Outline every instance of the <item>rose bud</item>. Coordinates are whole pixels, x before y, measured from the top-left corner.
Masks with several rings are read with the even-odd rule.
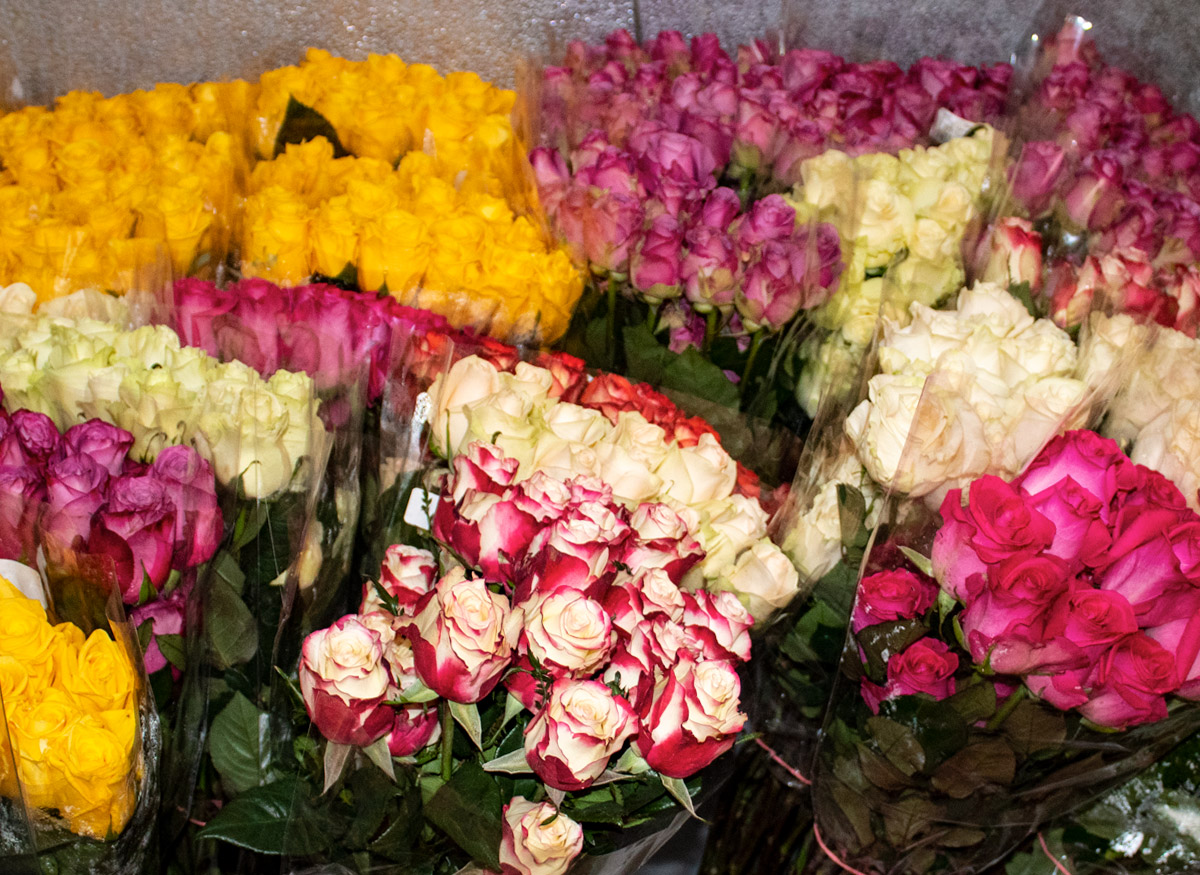
[[[490,581],[506,581],[514,575],[511,564],[525,554],[531,542],[543,529],[533,516],[523,511],[516,500],[519,491],[511,488],[502,497],[489,492],[470,492],[458,508],[448,499],[439,503],[434,519],[433,532],[435,538],[449,547],[470,566],[479,568]]]
[[[163,484],[168,498],[175,505],[174,520],[175,567],[182,570],[193,567],[211,558],[220,544],[223,533],[223,521],[215,490],[215,480],[211,466],[189,446],[171,446],[162,450],[151,465],[149,473]]]
[[[938,590],[936,585],[923,575],[919,576],[905,569],[896,569],[865,576],[859,585],[852,618],[852,629],[855,634],[865,627],[891,621],[921,617],[936,601]]]
[[[737,194],[733,189],[725,187],[719,187],[710,192],[698,216],[701,225],[716,232],[726,232],[741,210],[741,203]]]
[[[107,506],[93,521],[88,543],[89,552],[110,557],[114,560],[118,583],[126,604],[137,604],[145,580],[157,591],[167,581],[174,549],[175,509],[162,482],[151,476],[122,476],[111,481]]]
[[[506,457],[500,448],[492,444],[476,441],[470,444],[463,453],[454,457],[452,464],[452,472],[446,487],[454,504],[459,505],[469,491],[484,492],[501,496],[514,481],[520,462],[514,458]]]
[[[583,832],[581,826],[559,811],[549,802],[533,803],[520,796],[516,796],[505,806],[499,857],[502,875],[565,875],[572,861],[583,851]]]
[[[635,746],[652,768],[669,777],[686,778],[703,768],[730,749],[746,718],[739,710],[740,680],[729,663],[722,661],[695,661],[685,656],[657,683],[652,699],[644,710]]]
[[[398,707],[394,709],[395,718],[391,728],[386,737],[390,755],[394,757],[410,756],[425,747],[436,742],[440,737],[440,727],[438,710],[428,704]]]
[[[76,538],[85,543],[90,532],[92,518],[104,504],[106,488],[109,475],[106,469],[87,456],[75,456],[51,461],[47,467],[46,476],[47,498],[48,505],[40,525],[42,535],[63,548],[73,548]]]
[[[1167,708],[1164,695],[1175,690],[1179,685],[1175,658],[1160,644],[1141,632],[1126,636],[1109,649],[1097,664],[1089,701],[1079,707],[1080,714],[1102,727],[1123,729],[1129,726],[1158,721],[1167,718]]]
[[[1123,190],[1124,173],[1119,159],[1116,155],[1103,152],[1094,152],[1085,157],[1080,171],[1071,185],[1066,189],[1063,199],[1067,214],[1077,224],[1090,230],[1105,227],[1117,217],[1125,198]]]
[[[534,593],[544,595],[563,589],[577,590],[593,598],[602,598],[612,579],[610,560],[611,553],[604,530],[591,519],[583,518],[562,519],[537,534],[529,544],[527,552],[528,558],[514,597],[521,602]]]
[[[436,560],[430,551],[401,544],[388,546],[381,564],[379,585],[395,599],[402,614],[407,614],[421,597],[433,587],[437,570]],[[383,609],[382,601],[373,582],[369,581],[364,585],[361,613],[365,614]]]
[[[754,202],[748,211],[736,221],[730,231],[735,240],[739,253],[744,257],[748,257],[765,243],[772,241],[780,242],[788,240],[792,237],[796,224],[796,210],[786,202],[782,196],[776,194],[767,196]]]
[[[382,660],[383,647],[378,633],[366,626],[355,615],[347,615],[329,627],[312,633],[304,641],[298,673],[299,681],[307,712],[320,732],[330,741],[341,744],[368,746],[391,730],[394,720],[392,709],[383,705],[389,684],[389,677]]]
[[[732,238],[727,232],[714,230],[701,225],[690,228],[685,235],[685,246],[686,252],[681,269],[681,276],[685,284],[685,295],[698,312],[706,313],[715,308],[727,311],[732,305],[739,282],[740,264]]]
[[[680,270],[683,232],[676,217],[663,214],[654,219],[632,255],[630,265],[630,278],[634,287],[646,298],[654,302],[678,297],[682,292]]]
[[[1006,217],[999,220],[984,239],[983,254],[984,262],[979,269],[979,280],[997,283],[1006,287],[1028,282],[1031,291],[1036,292],[1041,288],[1042,269],[1041,239],[1028,220],[1015,217]]]
[[[557,669],[571,677],[584,677],[599,669],[607,660],[614,641],[611,619],[600,603],[575,590],[565,589],[523,603],[525,625],[521,640],[524,649],[549,670]]]
[[[128,452],[132,448],[134,441],[133,434],[97,418],[73,426],[64,433],[59,452],[64,456],[74,456],[85,455],[107,470],[111,476],[117,476],[122,473]]]
[[[40,503],[45,500],[46,488],[43,476],[31,467],[15,467],[0,464],[0,558],[32,562],[36,551],[35,538],[35,527]]]
[[[521,612],[511,610],[505,597],[491,592],[482,579],[466,580],[463,568],[455,568],[438,582],[436,586],[416,603],[412,622],[401,630],[412,644],[416,672],[427,687],[446,699],[467,704],[477,702],[490,692],[512,661],[512,645],[520,632]]]
[[[564,678],[555,681],[551,686],[546,704],[525,730],[524,743],[527,760],[534,771],[548,786],[567,791],[583,790],[603,773],[610,759],[637,730],[637,718],[628,702],[612,693],[606,685],[597,681]]]
[[[1174,691],[1180,697],[1191,700],[1200,699],[1200,614],[1193,615],[1172,620],[1162,625],[1146,630],[1147,634],[1174,656],[1180,687]]]

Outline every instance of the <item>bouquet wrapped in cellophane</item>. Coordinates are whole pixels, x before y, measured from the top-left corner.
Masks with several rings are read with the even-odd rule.
[[[161,735],[134,628],[126,617],[112,563],[71,555],[69,569],[58,568],[60,576],[68,572],[78,584],[71,599],[61,604],[39,570],[11,560],[0,560],[0,667],[0,706],[4,719],[0,732],[0,845],[12,872],[85,871],[110,874],[154,871]]]

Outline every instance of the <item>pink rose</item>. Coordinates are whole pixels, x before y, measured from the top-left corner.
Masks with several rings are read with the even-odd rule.
[[[515,796],[505,805],[499,856],[502,875],[565,875],[572,861],[582,852],[584,838],[581,826],[559,811],[549,802],[533,803],[520,796]]]
[[[164,635],[182,635],[184,630],[188,599],[192,591],[192,583],[188,582],[177,587],[165,598],[157,598],[132,609],[129,616],[134,628],[140,627],[145,622],[151,623],[151,636],[143,654],[143,658],[147,673],[152,674],[166,667],[169,663],[158,646],[158,637]]]
[[[688,635],[682,624],[671,619],[669,614],[653,612],[630,624],[631,616],[618,616],[613,623],[621,630],[620,642],[614,650],[603,676],[605,683],[616,684],[641,714],[648,706],[657,685],[669,671],[687,652],[689,645]],[[628,633],[621,627],[629,627]]]
[[[1097,573],[1098,585],[1103,589],[1119,593],[1131,603],[1141,626],[1156,626],[1182,615],[1188,615],[1200,609],[1200,592],[1181,571],[1170,534],[1182,516],[1176,509],[1134,506],[1122,509],[1113,521],[1113,542],[1107,553],[1109,564]]]
[[[637,718],[628,702],[612,693],[606,685],[597,681],[564,678],[555,681],[551,686],[546,704],[525,729],[524,745],[528,762],[535,772],[548,786],[567,791],[585,789],[603,773],[610,759],[637,730]]]
[[[923,693],[940,700],[955,694],[954,672],[959,668],[959,658],[944,642],[930,638],[921,638],[887,661],[887,671],[889,696],[908,695]]]
[[[1063,198],[1067,214],[1075,223],[1090,230],[1105,227],[1117,217],[1125,198],[1123,190],[1124,174],[1122,165],[1117,155],[1104,152],[1093,152],[1083,159],[1082,166],[1075,179],[1065,191]]]
[[[10,418],[11,426],[31,464],[40,467],[59,449],[62,439],[57,427],[48,415],[23,409],[13,413]]]
[[[215,490],[215,480],[211,465],[188,446],[171,446],[162,450],[151,465],[149,473],[163,484],[168,498],[174,505],[174,530],[175,560],[172,565],[181,570],[194,567],[212,557],[221,543],[224,525]]]
[[[406,615],[424,595],[433,587],[437,570],[437,564],[433,554],[426,550],[402,544],[388,546],[381,564],[379,585],[396,600],[401,613]],[[371,580],[364,584],[362,604],[359,612],[364,614],[383,609],[382,601]]]
[[[22,468],[30,466],[32,463],[21,444],[19,437],[10,416],[0,407],[0,466],[12,468]]]
[[[125,465],[128,453],[134,442],[133,434],[97,418],[73,426],[64,433],[60,450],[63,457],[78,456],[87,456],[114,477],[121,474]]]
[[[736,192],[732,189],[725,187],[715,189],[709,193],[697,217],[701,225],[717,232],[727,232],[731,224],[741,211],[741,203]]]
[[[281,367],[280,330],[282,322],[286,319],[280,289],[272,283],[259,279],[246,279],[232,286],[238,301],[236,311],[215,320],[213,324],[214,341],[218,357],[225,360],[236,359],[250,366],[264,376],[269,376]]]
[[[1168,716],[1164,695],[1176,689],[1179,685],[1174,657],[1162,645],[1143,633],[1134,633],[1120,640],[1102,657],[1095,670],[1089,701],[1079,707],[1080,713],[1092,722],[1105,727],[1123,729],[1129,726],[1161,720]]]
[[[1103,508],[1107,508],[1118,491],[1129,488],[1132,479],[1136,477],[1135,468],[1115,442],[1090,431],[1077,430],[1065,433],[1051,440],[1012,485],[1032,495],[1057,486],[1067,477],[1099,500]],[[1102,513],[1101,518],[1107,523],[1107,513]]]
[[[46,488],[43,475],[30,466],[19,466],[0,465],[0,558],[24,561],[33,561],[35,552],[35,528],[40,504],[45,500]]]
[[[599,195],[593,196],[589,207],[583,215],[582,238],[584,255],[594,269],[620,274],[628,272],[630,251],[643,224],[643,206],[638,196],[626,193],[601,191]]]
[[[714,308],[728,308],[733,302],[739,279],[740,264],[732,239],[728,233],[699,225],[688,230],[685,235],[685,256],[681,271],[687,298],[699,312],[705,313]]]
[[[145,580],[156,591],[162,587],[168,576],[174,551],[175,507],[163,482],[151,475],[116,477],[110,484],[107,506],[93,521],[88,543],[89,552],[113,558],[123,600],[128,604],[137,604]]]
[[[569,504],[572,500],[570,487],[563,481],[539,469],[529,477],[517,484],[516,492],[510,495],[510,499],[518,509],[543,526],[563,517]]]
[[[985,572],[988,566],[1017,553],[1035,553],[1051,544],[1054,536],[1053,524],[1030,506],[1029,499],[1011,485],[998,477],[986,475],[970,484],[967,507],[962,507],[961,490],[955,489],[948,492],[940,508],[943,525],[935,537],[932,552],[934,574],[943,589],[961,601],[965,597],[967,579],[974,574]]]
[[[386,737],[390,755],[394,757],[410,756],[425,747],[436,742],[440,735],[439,715],[437,709],[427,705],[412,705],[394,708],[394,721]]]
[[[652,699],[642,707],[640,730],[634,745],[652,768],[669,777],[686,778],[708,765],[731,748],[747,717],[739,711],[740,680],[731,665],[724,661],[696,661],[685,656],[656,684]]]
[[[768,241],[786,241],[791,239],[796,229],[796,211],[779,195],[769,195],[754,202],[748,211],[737,220],[730,232],[734,237],[741,257],[747,257]]]
[[[1037,215],[1049,204],[1064,165],[1065,153],[1057,144],[1047,141],[1034,141],[1022,145],[1020,157],[1012,175],[1012,190],[1015,197],[1025,205],[1031,215]]]
[[[851,624],[854,634],[868,626],[891,621],[921,617],[937,599],[937,586],[927,578],[902,568],[869,575],[863,578],[859,584]]]
[[[1200,699],[1200,613],[1194,613],[1189,616],[1182,616],[1156,627],[1146,630],[1148,635],[1174,656],[1180,687],[1174,691],[1180,697],[1191,700]]]
[[[512,662],[512,647],[518,636],[522,617],[520,612],[511,610],[504,596],[491,592],[482,579],[466,579],[462,568],[455,568],[438,582],[435,587],[415,604],[413,620],[400,631],[412,644],[415,669],[424,684],[443,698],[462,703],[475,703],[489,693]]]
[[[1119,593],[1080,586],[1060,596],[1053,606],[1047,618],[1046,634],[1051,646],[1063,650],[1062,663],[1077,668],[1090,666],[1104,650],[1123,637],[1138,631],[1138,622],[1128,601]]]
[[[1036,697],[1064,711],[1079,707],[1087,702],[1089,697],[1090,677],[1094,671],[1094,665],[1090,664],[1076,669],[1055,670],[1052,674],[1042,675],[1030,675],[1025,678],[1025,684]]]
[[[677,297],[681,292],[680,270],[682,261],[681,251],[683,232],[676,217],[664,214],[654,219],[632,255],[630,266],[631,281],[634,287],[646,297],[656,301]]]
[[[612,617],[614,626],[627,638],[633,634],[635,628],[647,618],[660,614],[677,623],[683,622],[686,602],[685,595],[662,568],[645,568],[631,576],[622,572],[604,597],[604,608]]]
[[[81,540],[80,547],[84,546],[91,528],[92,518],[105,503],[109,475],[107,470],[88,456],[73,456],[50,462],[46,471],[47,507],[40,524],[41,533],[63,548],[73,547],[77,538]]]
[[[1082,567],[1095,568],[1104,561],[1112,539],[1109,528],[1102,519],[1107,510],[1106,506],[1094,495],[1068,476],[1056,484],[1029,497],[1028,505],[1054,524],[1054,537],[1046,552],[1063,559],[1075,573]]]
[[[383,705],[390,680],[383,664],[383,647],[379,634],[366,626],[355,615],[347,615],[327,628],[311,633],[304,641],[298,673],[301,690],[308,714],[324,737],[334,743],[367,746],[391,731],[394,720],[392,709]]]
[[[557,150],[547,147],[538,147],[530,152],[529,158],[537,185],[539,198],[548,215],[553,217],[570,183],[570,173],[565,159]]]
[[[780,330],[801,310],[820,303],[820,299],[809,293],[819,291],[808,274],[807,251],[794,240],[780,241],[776,240],[764,243],[756,259],[747,265],[743,283],[735,298],[737,310],[748,330],[754,331],[765,327],[770,333]]]

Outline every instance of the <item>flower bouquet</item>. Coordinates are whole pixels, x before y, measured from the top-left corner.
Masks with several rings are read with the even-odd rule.
[[[5,559],[0,570],[0,666],[0,706],[4,718],[0,742],[0,843],[14,871],[85,871],[110,874],[151,871],[156,837],[160,729],[142,666],[135,632],[124,614],[118,583],[94,563],[89,566],[87,596],[60,607],[35,568]]]
[[[1159,473],[1132,463],[1113,442],[1082,430],[1054,438],[1015,479],[984,476],[946,494],[931,545],[922,504],[897,509],[880,532],[863,571],[842,666],[844,689],[833,698],[818,756],[814,790],[818,838],[844,863],[874,872],[984,872],[1050,817],[1073,809],[1139,772],[1200,726],[1200,715],[1191,706],[1193,585],[1189,581],[1198,518],[1175,486]]]

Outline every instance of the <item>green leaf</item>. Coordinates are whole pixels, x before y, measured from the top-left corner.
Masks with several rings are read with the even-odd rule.
[[[926,576],[933,577],[933,572],[931,559],[912,549],[906,546],[900,546],[900,551]]]
[[[223,785],[231,795],[236,795],[267,782],[271,775],[271,733],[268,715],[261,711],[241,693],[234,693],[233,697],[214,719],[209,737],[209,748],[213,763],[221,777]]]
[[[961,717],[966,723],[971,724],[991,718],[996,713],[996,697],[994,684],[987,681],[966,685],[956,693],[945,700]]]
[[[335,158],[347,157],[349,153],[342,145],[332,124],[319,112],[290,96],[285,115],[276,138],[274,157],[277,157],[285,152],[287,144],[299,144],[322,136],[332,144]]]
[[[1066,736],[1066,722],[1062,712],[1034,700],[1026,699],[1019,703],[1004,721],[1000,728],[1018,755],[1024,757],[1042,750],[1057,747]]]
[[[204,630],[209,646],[210,658],[217,668],[223,670],[249,661],[257,650],[257,631],[254,617],[239,595],[225,578],[219,575],[213,578]]]
[[[925,752],[913,733],[909,728],[893,720],[880,716],[868,718],[867,725],[881,754],[906,776],[912,776],[925,767]]]
[[[889,657],[902,652],[911,644],[928,634],[928,627],[918,619],[907,619],[881,623],[864,627],[855,636],[864,653],[870,675],[879,684],[886,678],[886,664]]]
[[[156,637],[160,652],[172,666],[181,671],[186,670],[186,654],[183,636],[179,634],[163,634]]]
[[[977,743],[968,745],[946,760],[934,771],[931,782],[935,788],[956,799],[965,799],[978,791],[991,785],[1006,787],[1014,780],[1016,769],[1016,758],[1012,750],[1002,739],[985,739]]]
[[[386,704],[394,706],[399,706],[411,704],[418,704],[435,701],[438,697],[438,694],[428,688],[418,680],[411,686],[399,697],[393,700],[389,700]]]
[[[883,810],[884,826],[888,841],[893,847],[904,848],[925,832],[936,822],[944,818],[944,813],[941,808],[922,796],[912,795],[887,805]]]
[[[263,786],[252,788],[226,804],[196,836],[200,839],[215,839],[265,854],[307,855],[319,852],[329,847],[338,837],[336,824],[313,808],[306,786],[297,778],[289,777]]]
[[[395,774],[394,765],[386,736],[382,736],[374,742],[362,749],[367,758],[379,768],[390,780],[395,781]]]
[[[461,764],[450,780],[433,794],[425,808],[426,817],[477,862],[494,870],[499,870],[498,852],[501,839],[502,795],[497,781],[476,763],[468,761]]]
[[[1027,281],[1008,285],[1008,292],[1025,307],[1028,313],[1036,319],[1040,318],[1040,314],[1032,296],[1031,284]]]
[[[867,514],[865,498],[859,489],[850,485],[840,483],[836,487],[842,545],[848,550],[865,545],[869,532],[865,532],[864,522]]]
[[[482,769],[491,772],[504,772],[510,774],[517,774],[532,773],[532,768],[529,764],[523,747],[518,749],[483,764]]]
[[[346,847],[353,849],[365,849],[382,824],[386,811],[393,797],[393,785],[380,770],[372,769],[358,769],[350,777],[346,785],[350,791],[354,809],[354,817],[344,839]]]
[[[623,332],[624,350],[627,363],[627,374],[631,379],[678,390],[735,410],[740,405],[740,393],[737,385],[731,382],[720,367],[707,359],[696,348],[690,348],[678,355],[660,344],[643,321],[626,327]]]
[[[693,801],[685,783],[682,779],[664,776],[660,776],[663,785],[667,792],[682,806],[687,810],[692,817],[696,817],[695,807]]]
[[[450,701],[448,705],[451,713],[455,720],[467,733],[476,748],[482,749],[482,724],[477,704],[464,704]]]

